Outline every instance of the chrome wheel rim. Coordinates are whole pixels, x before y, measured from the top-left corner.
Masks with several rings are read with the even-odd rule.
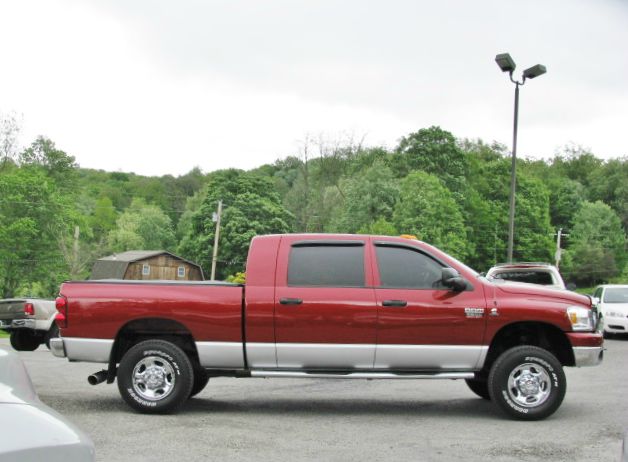
[[[168,396],[174,388],[176,379],[173,366],[162,358],[155,356],[150,356],[143,359],[136,364],[132,374],[133,388],[136,393],[144,399],[151,401],[156,401],[161,400]]]
[[[549,397],[551,390],[551,379],[547,370],[543,367],[534,363],[525,363],[516,367],[510,374],[508,380],[508,392],[511,399],[519,405],[527,408],[536,407],[544,403]]]

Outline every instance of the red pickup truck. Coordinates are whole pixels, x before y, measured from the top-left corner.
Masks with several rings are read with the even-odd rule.
[[[122,398],[136,410],[149,413],[172,412],[204,388],[211,376],[391,379],[464,379],[474,393],[497,404],[510,417],[527,420],[542,419],[552,414],[561,404],[567,387],[563,366],[592,366],[602,362],[603,337],[596,329],[597,318],[589,297],[529,284],[486,279],[458,261],[428,244],[413,239],[358,235],[299,234],[262,236],[252,239],[247,262],[246,285],[210,282],[140,281],[77,281],[64,283],[56,300],[61,338],[51,340],[52,353],[70,360],[107,363],[107,368],[88,377],[90,384],[117,381]]]

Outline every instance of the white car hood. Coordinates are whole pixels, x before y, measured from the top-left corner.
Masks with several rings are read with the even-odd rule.
[[[601,307],[603,311],[618,311],[624,313],[628,313],[628,303],[603,303],[602,302]]]

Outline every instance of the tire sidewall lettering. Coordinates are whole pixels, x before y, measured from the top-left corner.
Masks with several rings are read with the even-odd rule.
[[[152,356],[158,356],[164,358],[169,364],[173,366],[177,375],[181,375],[181,374],[178,362],[171,356],[164,352],[160,350],[143,350],[143,357]]]

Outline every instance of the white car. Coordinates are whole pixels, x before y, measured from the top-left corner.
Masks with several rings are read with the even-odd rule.
[[[605,337],[614,334],[628,334],[628,285],[602,285],[597,287],[594,293],[594,299],[597,303],[598,311],[602,316]]]
[[[94,462],[94,446],[90,438],[62,416],[41,402],[38,397],[22,361],[16,353],[0,347],[0,422],[0,462]]]
[[[561,289],[566,289],[565,284],[558,270],[555,266],[545,263],[538,263],[518,262],[516,263],[509,263],[499,264],[489,269],[486,275],[487,278],[500,279],[511,281],[541,285],[552,288]]]

